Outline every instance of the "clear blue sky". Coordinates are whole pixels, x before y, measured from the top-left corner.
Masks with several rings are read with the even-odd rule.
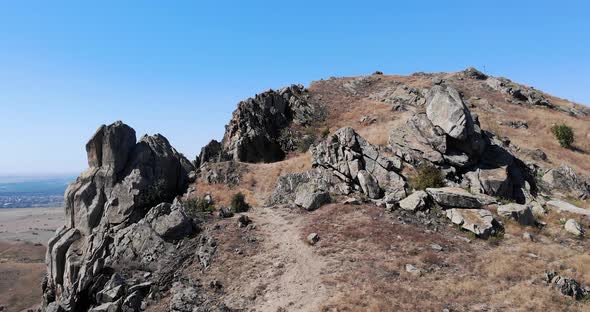
[[[135,128],[138,134],[160,132],[191,159],[209,139],[220,138],[237,102],[263,90],[293,83],[307,83],[321,78],[367,74],[379,70],[389,73],[407,74],[418,71],[456,71],[472,66],[531,85],[559,96],[588,104],[590,100],[590,5],[582,1],[283,1],[102,1],[19,1],[3,1],[0,5],[0,174],[79,172],[86,167],[84,144],[99,125],[121,119]]]

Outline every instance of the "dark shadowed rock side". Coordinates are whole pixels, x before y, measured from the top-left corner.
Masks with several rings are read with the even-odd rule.
[[[308,125],[315,119],[320,117],[320,109],[308,101],[307,90],[301,85],[293,85],[276,91],[272,90],[262,93],[239,103],[233,114],[230,122],[227,126],[222,143],[222,152],[229,158],[237,161],[250,162],[272,162],[282,160],[286,152],[294,149],[295,145],[292,141],[297,137],[288,135],[285,130],[291,125]],[[202,156],[201,163],[208,160]]]
[[[164,258],[173,256],[173,241],[193,233],[195,229],[190,219],[185,215],[181,202],[175,201],[175,197],[184,193],[188,184],[188,174],[193,168],[192,164],[172,147],[163,135],[143,136],[137,143],[135,131],[120,121],[108,126],[102,125],[86,145],[89,167],[66,190],[65,223],[49,242],[46,257],[47,277],[43,284],[43,306],[49,311],[139,311],[141,300],[146,294],[150,281],[133,269],[148,272],[156,270],[165,263]]]

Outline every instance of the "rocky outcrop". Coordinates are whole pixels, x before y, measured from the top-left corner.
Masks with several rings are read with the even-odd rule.
[[[402,157],[405,161],[415,164],[424,159],[440,165],[451,165],[455,167],[466,167],[477,163],[487,144],[482,135],[477,116],[473,116],[465,105],[458,91],[445,85],[436,85],[428,92],[426,104],[426,114],[418,113],[413,115],[404,126],[392,130],[390,136],[389,143],[398,156]]]
[[[446,215],[451,221],[453,223],[462,227],[463,229],[474,233],[477,237],[484,238],[497,234],[501,227],[500,223],[496,220],[490,211],[483,209],[462,209],[455,208],[446,210]]]
[[[471,113],[462,100],[460,93],[452,88],[443,84],[436,85],[429,91],[426,103],[426,113],[417,113],[411,116],[403,126],[392,129],[390,133],[389,143],[396,155],[415,166],[424,161],[430,162],[442,169],[450,180],[459,183],[467,182],[473,192],[513,199],[520,203],[525,203],[525,192],[536,192],[535,182],[524,163],[517,158],[508,150],[503,141],[497,139],[493,134],[482,131],[480,127],[477,115]]]
[[[530,87],[525,87],[512,82],[508,79],[504,78],[489,77],[486,81],[486,84],[492,89],[511,96],[515,101],[528,104],[547,107],[554,108],[554,105],[546,99],[542,93]]]
[[[530,207],[526,205],[522,205],[511,203],[504,205],[500,205],[497,210],[498,214],[505,217],[510,218],[516,221],[522,225],[526,225],[530,226],[535,225],[535,218]]]
[[[195,163],[195,167],[199,168],[203,165],[210,162],[219,162],[231,159],[225,152],[221,143],[215,140],[211,140],[209,143],[202,148],[200,153],[197,157]]]
[[[488,76],[477,69],[473,67],[468,67],[470,68],[465,69],[462,73],[465,78],[472,79],[481,80],[485,80],[489,77]]]
[[[333,175],[352,190],[361,191],[369,197],[375,199],[380,198],[388,194],[400,200],[406,196],[406,183],[404,179],[399,173],[402,168],[402,160],[393,155],[389,155],[383,150],[369,143],[348,126],[340,129],[312,148],[312,166],[322,168]]]
[[[565,165],[563,165],[557,168],[549,170],[542,178],[543,182],[550,191],[554,191],[555,190],[563,192],[570,193],[576,197],[583,199],[590,199],[590,179],[579,175],[571,168]]]
[[[590,209],[586,209],[578,207],[574,205],[560,200],[555,200],[555,199],[546,202],[547,206],[556,210],[562,212],[562,211],[576,214],[590,216]]]
[[[48,243],[46,260],[47,266],[47,281],[44,285],[44,306],[54,302],[66,311],[78,311],[90,309],[97,311],[116,311],[137,301],[138,293],[127,292],[132,285],[125,282],[124,273],[129,274],[129,269],[140,267],[154,271],[164,262],[152,262],[157,258],[162,259],[173,255],[174,246],[171,242],[194,232],[192,221],[185,215],[182,204],[177,201],[169,205],[176,196],[184,193],[188,184],[188,173],[194,169],[190,162],[174,149],[162,135],[144,136],[136,143],[134,130],[120,121],[108,126],[101,126],[86,145],[89,168],[80,175],[77,180],[68,187],[65,194],[65,224]],[[138,306],[128,311],[138,311]]]
[[[293,85],[276,91],[271,90],[255,96],[239,103],[233,114],[230,122],[227,126],[222,143],[224,153],[234,160],[245,162],[272,162],[282,160],[288,150],[281,144],[281,133],[292,124],[305,125],[320,117],[320,112],[317,107],[309,103],[306,89],[300,85]]]

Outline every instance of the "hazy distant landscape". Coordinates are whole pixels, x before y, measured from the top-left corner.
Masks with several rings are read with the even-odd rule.
[[[63,205],[63,195],[68,184],[75,180],[75,176],[66,175],[61,176],[47,176],[43,177],[25,176],[0,176],[0,208],[20,208],[43,207],[59,207]]]

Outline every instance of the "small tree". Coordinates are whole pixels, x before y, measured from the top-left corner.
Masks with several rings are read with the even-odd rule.
[[[432,188],[441,187],[445,186],[444,178],[440,170],[433,165],[428,162],[422,162],[418,167],[414,176],[410,178],[410,185],[413,189],[418,190],[423,190],[427,188]]]
[[[574,134],[573,129],[565,124],[557,124],[551,127],[551,131],[554,135],[558,141],[561,146],[565,148],[571,148],[572,145],[574,141]]]
[[[236,213],[246,212],[250,207],[248,203],[245,200],[245,195],[240,192],[235,194],[232,197],[230,206],[233,212]]]

